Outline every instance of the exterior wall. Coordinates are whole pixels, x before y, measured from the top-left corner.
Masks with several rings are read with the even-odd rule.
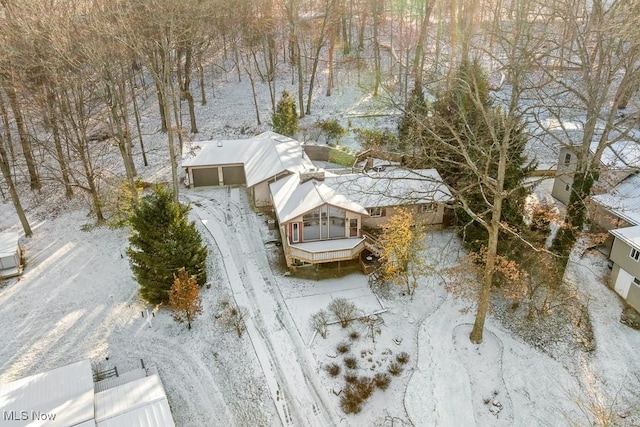
[[[616,238],[611,250],[610,259],[617,265],[635,277],[640,278],[640,263],[631,258],[630,257],[631,247],[623,241],[617,238]]]
[[[254,203],[256,207],[263,207],[272,205],[269,188],[269,181],[264,181],[251,187]]]
[[[302,224],[303,218],[302,216],[298,216],[283,224],[283,228],[287,242],[292,243],[291,228],[291,223],[299,223],[300,237],[298,243],[303,243],[304,241],[302,237]],[[361,233],[360,231],[364,220],[363,216],[357,213],[346,210],[345,225],[345,238],[349,238],[349,225],[350,219],[358,219],[358,225],[357,236],[352,237],[360,237]],[[330,240],[335,240],[339,238],[331,238]]]
[[[589,215],[592,226],[595,231],[607,231],[619,228],[622,228],[634,225],[635,224],[630,224],[626,221],[614,215],[608,210],[601,205],[592,201],[590,202]]]
[[[570,197],[570,189],[573,182],[573,173],[576,169],[577,165],[577,157],[574,151],[568,147],[562,147],[560,150],[556,175],[552,191],[552,196],[563,203],[568,205]],[[571,157],[568,164],[565,163],[565,158],[568,153]],[[567,185],[569,189],[567,191]]]
[[[627,303],[640,313],[640,287],[636,283],[632,282],[626,299]]]
[[[419,225],[442,227],[445,207],[441,204],[436,204],[436,207],[434,211],[420,212],[420,206],[404,206],[403,208],[408,209],[414,213],[416,221]],[[380,217],[367,217],[363,218],[363,226],[367,228],[381,228],[388,223],[390,217],[394,215],[399,207],[395,206],[396,207],[389,207],[383,208],[385,215]]]

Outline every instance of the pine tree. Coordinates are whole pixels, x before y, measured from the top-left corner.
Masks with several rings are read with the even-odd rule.
[[[291,137],[298,131],[298,121],[297,108],[294,100],[286,90],[282,92],[282,97],[278,103],[275,111],[272,116],[273,128],[275,132]]]
[[[132,228],[132,233],[129,239],[130,244],[127,253],[130,258],[134,276],[140,285],[140,296],[152,304],[169,303],[169,291],[174,281],[174,274],[183,267],[196,278],[197,283],[206,283],[206,265],[207,249],[193,223],[188,220],[189,207],[174,202],[172,192],[162,187],[156,187],[152,194],[144,197],[135,209],[130,221]]]
[[[177,275],[174,275],[174,282],[169,292],[169,304],[174,310],[173,319],[179,323],[187,322],[188,329],[191,330],[191,323],[198,314],[202,313],[201,299],[199,295],[199,287],[194,275],[190,276],[184,267],[178,270]]]

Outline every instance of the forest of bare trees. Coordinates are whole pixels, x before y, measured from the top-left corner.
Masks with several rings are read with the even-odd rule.
[[[478,180],[489,192],[481,218],[491,237],[490,248],[496,246],[503,200],[510,195],[504,191],[505,168],[512,132],[533,127],[544,133],[553,125],[565,133],[549,133],[557,144],[579,145],[578,168],[565,225],[556,239],[555,249],[566,256],[584,223],[586,205],[603,150],[618,140],[630,138],[640,119],[635,96],[640,82],[640,9],[630,0],[199,0],[46,0],[0,1],[0,164],[2,183],[14,205],[27,237],[32,233],[23,208],[24,200],[36,198],[44,191],[66,198],[84,197],[97,223],[108,217],[106,202],[115,191],[136,192],[137,165],[148,164],[141,124],[141,105],[153,103],[165,139],[174,197],[180,196],[178,161],[187,137],[198,132],[197,103],[207,104],[207,87],[215,84],[212,71],[218,67],[251,87],[257,124],[262,123],[256,85],[267,86],[273,111],[284,80],[298,88],[295,96],[300,118],[314,113],[314,96],[331,96],[333,88],[344,85],[342,70],[357,70],[360,88],[404,109],[410,99],[418,95],[430,98],[459,84],[459,64],[476,61],[489,77],[490,90],[496,91],[501,120],[505,133],[490,133],[498,176],[487,170],[477,170]],[[488,125],[498,119],[474,96],[468,97]],[[580,138],[564,127],[568,120],[581,125]],[[493,269],[487,269],[485,283],[489,283]],[[119,153],[117,164],[109,153]],[[470,168],[475,159],[467,158]]]

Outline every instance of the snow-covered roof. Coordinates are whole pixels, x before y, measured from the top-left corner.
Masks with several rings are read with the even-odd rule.
[[[26,377],[7,384],[0,384],[0,407],[4,414],[13,413],[20,415],[25,411],[27,420],[11,421],[10,426],[36,426],[41,425],[66,427],[86,424],[91,426],[94,418],[94,392],[91,362],[87,359],[45,372]],[[34,412],[48,414],[56,419],[41,423],[33,419]]]
[[[593,196],[592,200],[605,208],[618,217],[634,225],[640,225],[640,175],[635,174],[628,177],[606,193]]]
[[[250,187],[286,171],[295,172],[304,168],[314,167],[312,163],[305,153],[301,144],[294,139],[269,131],[248,139],[205,141],[193,143],[191,151],[185,155],[182,161],[182,166],[186,168],[191,167],[222,165],[237,165],[241,163],[244,167],[247,187]]]
[[[12,256],[16,253],[18,245],[19,237],[19,232],[2,232],[0,235],[0,258]]]
[[[270,187],[276,213],[280,222],[286,222],[326,203],[363,214],[367,214],[366,208],[381,207],[414,204],[427,204],[433,202],[448,202],[454,199],[450,192],[435,169],[414,170],[391,168],[380,172],[338,175],[325,174],[323,181],[312,179],[302,182],[298,173],[271,184]]]
[[[328,204],[362,214],[367,215],[367,212],[364,207],[354,202],[331,188],[323,181],[319,181],[311,179],[301,183],[299,174],[295,174],[270,184],[270,188],[274,205],[279,222],[286,222],[301,215],[325,204]]]
[[[611,234],[633,247],[640,248],[640,224],[635,226],[622,228],[618,229],[610,230]]]
[[[114,387],[95,394],[95,417],[98,427],[136,426],[141,427],[173,427],[174,423],[169,408],[164,388],[158,375],[155,374]]]
[[[338,175],[326,178],[326,184],[343,195],[366,208],[414,204],[427,204],[433,202],[451,202],[453,198],[449,190],[443,182],[441,177],[436,169],[422,169],[414,170],[399,168],[388,168],[379,172],[371,172],[363,174],[354,174]]]

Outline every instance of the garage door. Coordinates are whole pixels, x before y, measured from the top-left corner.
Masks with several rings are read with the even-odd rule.
[[[219,184],[218,168],[216,167],[210,168],[192,169],[193,181],[194,187],[209,186],[218,186]]]
[[[244,171],[244,166],[229,166],[227,167],[222,167],[223,176],[223,180],[225,185],[237,185],[246,184],[246,181]]]

